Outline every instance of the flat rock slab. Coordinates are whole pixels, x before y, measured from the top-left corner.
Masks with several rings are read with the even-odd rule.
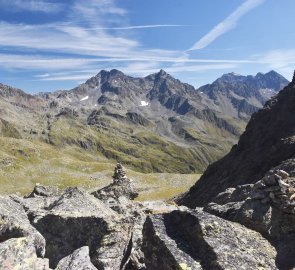
[[[230,269],[234,270],[239,269],[277,269],[275,264],[276,250],[260,234],[241,225],[227,221],[198,209],[193,211],[181,211],[177,210],[167,214],[149,216],[144,226],[143,239],[143,247],[146,263],[148,269],[161,269],[165,270],[178,269],[189,269],[193,270],[202,269]]]

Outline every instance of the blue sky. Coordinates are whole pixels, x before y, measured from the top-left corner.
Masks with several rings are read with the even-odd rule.
[[[287,79],[291,79],[295,65],[295,36],[293,32],[295,4],[294,0],[123,0],[69,0],[65,1],[49,0],[0,0],[0,82],[20,88],[32,93],[72,88],[98,73],[102,69],[108,70],[116,68],[132,76],[144,76],[156,72],[161,68],[182,81],[187,82],[197,87],[211,82],[224,73],[233,71],[244,75],[265,72],[273,69],[284,75]]]

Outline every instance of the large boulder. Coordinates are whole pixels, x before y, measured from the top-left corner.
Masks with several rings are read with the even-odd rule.
[[[27,215],[24,209],[20,204],[16,202],[11,198],[5,196],[0,198],[0,243],[8,240],[14,238],[27,237],[31,242],[34,245],[37,256],[43,257],[45,253],[45,240],[43,236],[31,225]]]
[[[31,222],[42,234],[46,240],[46,252],[45,256],[50,259],[50,267],[56,267],[59,261],[83,246],[89,246],[89,253],[92,263],[99,269],[119,269],[127,248],[131,232],[131,226],[128,220],[119,215],[103,203],[83,190],[76,188],[69,188],[57,199],[53,202],[45,209],[40,209],[40,211],[33,211],[31,214]]]
[[[230,222],[202,211],[201,209],[183,211],[177,210],[168,213],[156,215],[148,217],[144,225],[143,236],[143,249],[147,269],[160,269],[164,270],[179,269],[189,269],[193,270],[202,269],[277,269],[275,262],[276,252],[272,245],[258,233],[243,226],[236,223]]]

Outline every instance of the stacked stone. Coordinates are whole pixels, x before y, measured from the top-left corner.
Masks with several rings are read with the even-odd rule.
[[[286,212],[291,213],[295,213],[295,179],[290,177],[290,176],[286,171],[278,169],[279,170],[271,171],[254,185],[254,190],[252,193],[252,198],[257,199],[264,203],[272,202],[281,209]]]
[[[122,184],[128,182],[129,182],[129,180],[127,176],[126,175],[126,169],[122,166],[121,162],[118,162],[115,168],[113,178],[113,183],[116,184]]]

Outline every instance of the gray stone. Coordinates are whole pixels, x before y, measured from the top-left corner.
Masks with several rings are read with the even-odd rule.
[[[230,222],[204,212],[200,208],[192,211],[187,210],[183,211],[176,210],[169,213],[161,214],[148,217],[144,227],[143,248],[147,269],[215,269],[277,269],[275,262],[276,252],[269,242],[264,239],[260,234],[236,223]]]
[[[55,186],[44,186],[38,183],[37,183],[34,188],[32,192],[27,196],[28,198],[33,197],[40,196],[47,197],[51,196],[58,195],[58,188]]]
[[[91,262],[89,255],[89,248],[88,246],[84,246],[74,251],[73,253],[59,261],[59,262],[55,270],[97,270],[97,269]]]
[[[31,225],[27,215],[21,204],[14,201],[11,198],[3,196],[5,197],[0,197],[0,242],[5,241],[11,238],[26,237],[31,240],[35,247],[36,252],[38,256],[43,257],[45,253],[45,240],[43,236]]]
[[[75,188],[69,188],[56,200],[46,209],[35,212],[32,221],[34,225],[42,234],[46,240],[46,255],[50,260],[50,266],[54,268],[61,259],[72,253],[81,246],[89,246],[91,262],[99,269],[118,269],[126,251],[131,232],[131,226],[129,222],[124,216],[120,216],[106,205],[81,189]]]
[[[7,270],[12,270],[16,269],[25,270],[49,270],[49,263],[48,259],[38,258],[36,252],[33,242],[29,238],[25,237],[20,237],[18,238],[11,238],[1,243],[0,244],[0,269]]]

